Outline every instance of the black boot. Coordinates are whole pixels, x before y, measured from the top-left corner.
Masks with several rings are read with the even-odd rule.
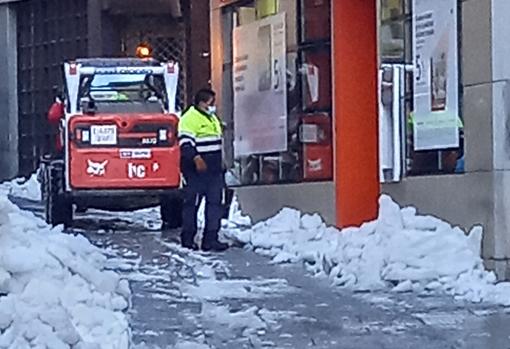
[[[205,240],[202,245],[202,250],[207,252],[209,251],[218,252],[222,252],[228,249],[230,245],[223,243],[222,243],[217,240]]]
[[[190,249],[196,251],[199,249],[197,244],[194,241],[194,237],[189,235],[190,234],[181,234],[181,243],[182,247]]]
[[[183,242],[181,245],[182,245],[182,247],[190,249],[194,251],[198,251],[199,249],[198,245],[195,243],[194,242],[192,243]]]

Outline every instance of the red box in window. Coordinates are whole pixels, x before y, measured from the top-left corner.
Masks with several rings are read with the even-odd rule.
[[[333,173],[333,168],[332,159],[333,151],[331,125],[331,117],[327,114],[310,114],[302,117],[302,123],[300,129],[299,136],[300,140],[303,145],[303,176],[304,180],[328,180],[332,179]]]
[[[303,0],[303,41],[313,41],[331,38],[331,25],[330,27],[331,9],[330,4],[331,0]]]
[[[325,110],[331,108],[331,54],[329,49],[325,48],[323,49],[306,51],[303,55],[302,77],[303,81],[303,106],[305,110]]]

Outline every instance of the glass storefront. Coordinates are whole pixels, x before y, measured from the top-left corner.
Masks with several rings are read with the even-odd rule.
[[[458,70],[459,61],[457,53],[457,0],[380,0],[380,15],[379,38],[381,68],[380,77],[380,111],[383,116],[388,113],[387,119],[400,118],[402,149],[402,158],[403,176],[460,173],[464,172],[464,151],[462,114],[460,110],[461,87],[459,83]],[[423,98],[429,98],[431,106],[427,114],[423,115]],[[445,95],[448,91],[449,104],[441,106],[441,99],[433,96]],[[415,87],[428,86],[430,96],[425,97],[422,90],[416,92]],[[400,109],[391,107],[394,98],[399,98]],[[413,41],[420,51],[413,58]],[[450,128],[439,127],[440,123],[446,124],[447,122],[454,123]],[[393,74],[396,68],[402,76]],[[435,122],[427,124],[427,117]],[[430,53],[431,46],[435,47],[435,51]],[[430,55],[424,60],[423,53]],[[420,84],[419,79],[428,81]],[[413,29],[413,15],[416,22]],[[446,69],[447,59],[450,66]],[[403,93],[395,94],[400,89]],[[442,7],[447,6],[447,12]],[[395,84],[400,84],[396,90]],[[392,127],[386,127],[385,132]]]
[[[292,183],[312,181],[331,181],[333,176],[333,152],[331,60],[331,0],[253,0],[236,2],[222,8],[223,63],[222,116],[225,122],[225,160],[228,170],[228,185],[234,186]],[[457,21],[456,0],[380,0],[379,45],[380,58],[379,87],[380,97],[381,181],[398,181],[405,176],[459,173],[464,172],[464,150],[462,117],[460,108],[461,88],[457,72],[453,74],[458,65]],[[425,57],[415,57],[416,46]],[[452,6],[446,12],[441,6]]]
[[[332,157],[332,126],[331,113],[332,107],[330,13],[330,0],[254,0],[226,6],[222,8],[224,41],[222,117],[225,123],[225,157],[228,170],[227,181],[230,186],[294,183],[306,181],[332,181],[333,170]]]

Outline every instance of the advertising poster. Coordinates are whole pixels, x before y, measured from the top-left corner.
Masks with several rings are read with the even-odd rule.
[[[413,124],[414,150],[428,150],[454,148],[459,147],[458,72],[457,23],[457,0],[414,0],[413,33],[413,50],[416,67],[414,81],[414,107]]]
[[[287,120],[286,33],[285,14],[278,14],[234,29],[234,47],[233,85],[234,91],[234,153],[235,157],[276,152],[282,152],[287,150]]]

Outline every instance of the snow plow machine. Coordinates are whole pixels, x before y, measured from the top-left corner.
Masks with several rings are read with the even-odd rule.
[[[49,224],[71,226],[75,207],[84,210],[90,208],[112,211],[131,211],[160,205],[161,209],[161,219],[167,228],[180,228],[182,207],[180,191],[181,181],[179,161],[180,156],[177,135],[178,116],[176,112],[176,94],[180,67],[175,62],[160,62],[150,58],[90,58],[64,63],[64,112],[60,120],[61,151],[56,155],[43,157],[40,168],[40,179],[46,220]]]

